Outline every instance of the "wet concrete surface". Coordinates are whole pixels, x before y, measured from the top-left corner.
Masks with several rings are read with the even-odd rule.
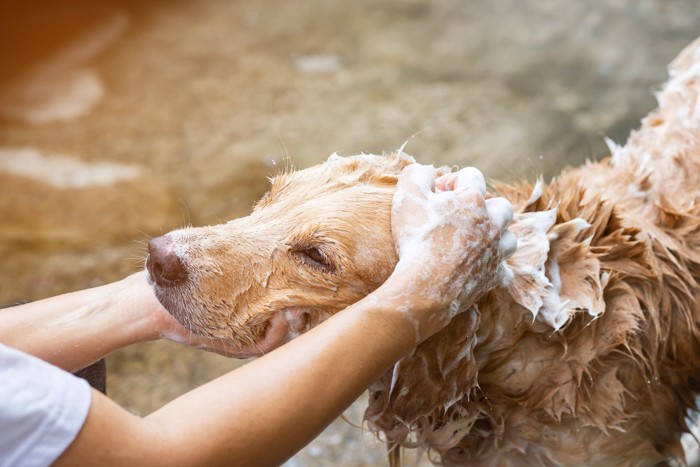
[[[379,153],[396,149],[410,138],[406,150],[424,163],[474,165],[496,179],[555,175],[562,167],[605,155],[604,134],[621,143],[654,104],[652,93],[665,79],[667,62],[700,33],[700,10],[696,0],[593,0],[586,2],[457,0],[333,1],[277,2],[269,0],[131,1],[6,1],[0,7],[0,265],[0,303],[34,299],[115,280],[142,267],[146,239],[185,224],[209,224],[244,215],[267,188],[267,176],[289,165],[302,168],[325,160],[329,154]],[[161,341],[135,346],[109,357],[109,392],[115,400],[136,413],[146,414],[182,393],[237,366],[240,362]],[[385,465],[382,445],[341,419],[288,465]],[[348,413],[348,419],[359,425],[363,406],[361,400]]]

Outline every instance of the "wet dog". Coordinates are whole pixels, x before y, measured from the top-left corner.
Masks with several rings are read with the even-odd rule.
[[[651,465],[686,462],[680,440],[700,384],[700,216],[700,40],[684,50],[671,67],[671,79],[659,96],[659,108],[646,118],[624,147],[611,146],[612,158],[564,172],[549,184],[538,182],[493,186],[492,195],[506,197],[517,209],[511,229],[520,247],[508,261],[513,277],[478,302],[478,312],[459,314],[445,329],[420,345],[371,387],[366,419],[393,446],[426,448],[446,465]],[[414,159],[400,152],[387,156],[331,157],[325,164],[276,176],[271,188],[249,216],[222,225],[178,230],[151,241],[147,266],[158,300],[184,325],[196,333],[237,346],[242,357],[271,350],[370,293],[388,277],[397,261],[390,229],[390,207],[398,173]]]

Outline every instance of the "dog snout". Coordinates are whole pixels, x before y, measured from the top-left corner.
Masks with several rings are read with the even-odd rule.
[[[184,281],[187,277],[187,271],[181,260],[177,255],[173,249],[174,245],[172,238],[165,236],[150,239],[148,246],[149,254],[146,262],[146,266],[154,281],[160,286],[166,287],[175,285]]]

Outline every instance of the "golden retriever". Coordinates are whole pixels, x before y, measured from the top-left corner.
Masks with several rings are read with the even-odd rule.
[[[393,446],[426,448],[445,465],[655,465],[686,462],[679,437],[687,430],[685,420],[700,386],[700,314],[698,310],[700,252],[700,41],[693,43],[671,65],[671,79],[659,95],[659,108],[648,116],[623,148],[611,144],[612,158],[564,172],[549,184],[538,182],[494,186],[491,194],[511,200],[517,212],[510,229],[518,238],[519,248],[508,261],[512,278],[486,295],[478,304],[478,312],[459,314],[445,329],[420,345],[372,386],[365,420]],[[152,241],[148,266],[158,299],[185,326],[199,334],[236,343],[242,357],[270,350],[375,290],[389,275],[397,262],[390,229],[390,207],[398,173],[414,159],[400,152],[385,156],[330,157],[327,163],[274,177],[271,188],[249,216],[221,225],[177,230]],[[282,319],[289,324],[290,333],[280,333]]]

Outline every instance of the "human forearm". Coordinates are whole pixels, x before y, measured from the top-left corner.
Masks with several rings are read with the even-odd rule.
[[[378,309],[376,304],[361,301],[308,333],[257,360],[174,401],[149,417],[149,422],[166,427],[177,445],[185,444],[216,443],[221,449],[207,450],[185,450],[192,465],[236,464],[241,465],[278,465],[307,444],[361,394],[371,383],[415,345],[413,325],[392,311]],[[175,424],[174,420],[188,420],[187,424]]]
[[[87,422],[76,441],[64,456],[65,465],[85,463],[95,455],[94,444],[106,437],[116,442],[115,449],[100,452],[101,465],[115,465],[128,460],[137,460],[144,465],[279,465],[309,442],[345,409],[380,375],[415,345],[413,325],[402,315],[390,309],[384,309],[378,300],[363,300],[331,318],[316,328],[267,355],[197,389],[173,401],[145,419],[139,419],[97,394]]]
[[[0,342],[38,357],[69,371],[75,371],[96,361],[117,349],[136,342],[158,338],[157,328],[151,316],[142,309],[149,304],[143,297],[152,292],[141,275],[137,274],[115,283],[45,299],[0,311]]]

